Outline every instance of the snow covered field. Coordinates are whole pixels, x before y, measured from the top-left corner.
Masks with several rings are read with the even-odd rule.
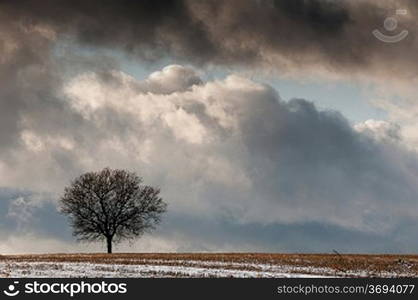
[[[259,265],[259,269],[250,271],[238,268],[236,269],[216,264],[215,267],[209,261],[202,265],[189,262],[185,265],[165,265],[161,260],[157,265],[151,262],[147,264],[135,265],[102,264],[86,263],[66,263],[38,262],[0,263],[1,276],[16,277],[140,277],[144,278],[163,277],[225,277],[248,278],[255,278],[268,277],[272,278],[287,277],[323,277],[320,275],[314,275],[306,273],[291,273],[293,268],[278,266]],[[307,268],[306,271],[312,271]],[[303,272],[303,269],[298,270]]]
[[[220,277],[253,278],[313,277],[365,277],[369,276],[382,277],[416,277],[417,259],[411,257],[395,260],[386,256],[380,257],[370,256],[370,265],[364,263],[360,257],[353,256],[352,261],[342,261],[341,257],[335,258],[338,264],[331,264],[333,256],[325,257],[316,255],[271,255],[255,254],[251,257],[247,254],[232,254],[228,255],[214,254],[192,254],[188,255],[168,254],[142,254],[90,255],[83,254],[69,255],[5,256],[0,258],[0,277],[126,277],[158,278],[163,277]],[[379,269],[377,262],[381,264]]]

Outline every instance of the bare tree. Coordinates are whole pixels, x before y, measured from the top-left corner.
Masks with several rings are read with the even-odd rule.
[[[101,171],[85,173],[74,180],[69,187],[65,188],[64,194],[60,200],[60,212],[68,216],[75,236],[80,240],[94,241],[99,240],[106,240],[108,253],[112,253],[112,242],[118,242],[124,239],[130,239],[138,237],[146,231],[153,229],[160,221],[161,214],[166,211],[166,204],[159,195],[160,189],[142,184],[142,179],[135,174],[124,170],[114,170],[106,168]]]

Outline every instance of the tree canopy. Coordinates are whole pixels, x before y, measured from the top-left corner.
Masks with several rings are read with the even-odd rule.
[[[134,173],[123,170],[114,170],[107,168],[100,171],[86,173],[73,180],[70,186],[66,187],[60,201],[60,212],[68,217],[73,230],[73,234],[80,240],[94,241],[99,240],[106,240],[108,253],[112,253],[112,243],[127,239],[131,239],[141,236],[144,232],[152,230],[161,220],[161,216],[166,210],[167,205],[160,196],[160,188],[144,185],[141,177]]]

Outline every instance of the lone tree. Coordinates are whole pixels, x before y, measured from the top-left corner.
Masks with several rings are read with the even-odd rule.
[[[142,179],[135,174],[124,170],[114,170],[106,168],[101,171],[85,173],[74,180],[69,187],[65,188],[64,194],[60,200],[60,212],[68,216],[75,236],[80,240],[94,241],[99,240],[106,240],[108,253],[112,253],[112,242],[118,242],[124,239],[132,239],[140,236],[146,231],[153,229],[160,221],[161,214],[166,211],[166,204],[159,195],[160,189],[142,184]]]

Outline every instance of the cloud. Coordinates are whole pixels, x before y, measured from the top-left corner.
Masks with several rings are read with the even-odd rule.
[[[202,251],[229,252],[239,251],[260,252],[313,252],[328,253],[335,249],[343,253],[362,253],[366,252],[379,253],[395,252],[400,253],[410,253],[411,249],[416,249],[417,245],[416,221],[403,222],[392,230],[381,234],[363,232],[319,223],[273,224],[269,225],[255,224],[239,224],[226,220],[215,220],[197,216],[186,216],[182,214],[165,218],[159,229],[151,235],[147,234],[135,242],[117,244],[114,250],[124,252],[179,252]],[[28,253],[63,253],[100,252],[104,250],[104,245],[100,243],[78,243],[71,239],[71,235],[68,229],[64,228],[55,232],[38,231],[33,229],[23,232],[0,231],[0,253],[5,254]],[[54,213],[42,209],[38,211],[39,219],[46,220],[40,226],[51,227],[51,223],[56,217]]]
[[[146,91],[162,94],[160,93],[168,94],[179,91],[183,91],[189,88],[194,85],[202,83],[201,79],[193,68],[179,65],[170,65],[159,71],[155,72],[150,75],[142,89],[142,93]]]
[[[2,240],[0,243],[0,253],[4,254],[45,253],[75,253],[98,252],[103,251],[103,246],[99,243],[76,243],[70,240],[63,240],[63,238],[59,236],[42,235],[36,232],[27,232],[11,235],[0,233]],[[135,251],[142,252],[176,252],[178,248],[177,242],[168,240],[162,240],[161,238],[150,236],[145,236],[140,242],[132,243],[133,244],[126,243],[122,245],[117,245],[115,248],[116,251],[129,252]]]
[[[88,1],[41,1],[26,0],[22,1],[4,1],[0,3],[1,28],[0,32],[1,80],[4,84],[1,99],[5,114],[0,120],[0,133],[3,151],[16,145],[16,136],[21,121],[21,111],[27,108],[27,103],[41,110],[49,110],[51,115],[60,115],[66,104],[55,100],[55,92],[69,72],[79,73],[85,69],[91,70],[114,68],[117,59],[102,56],[103,50],[120,51],[135,59],[140,58],[142,62],[169,59],[179,62],[209,67],[214,66],[230,69],[242,68],[253,72],[280,74],[300,79],[304,77],[355,80],[357,84],[373,83],[379,87],[386,86],[385,96],[376,100],[374,104],[388,111],[393,122],[403,125],[402,135],[418,146],[417,130],[413,113],[416,101],[417,71],[415,54],[417,48],[416,15],[418,11],[417,2],[409,0],[358,1],[296,0],[200,1],[172,0],[157,4],[153,1]],[[386,17],[393,16],[398,8],[407,9],[407,15],[397,16],[400,30],[409,30],[407,39],[394,45],[389,45],[376,39],[371,33],[376,28],[389,35],[382,26]],[[155,74],[148,87],[151,91],[163,88],[158,81],[159,74]],[[163,84],[167,94],[177,88],[175,81],[171,83]],[[87,58],[77,54],[82,48],[95,53]],[[184,81],[197,79],[187,77],[186,71]],[[173,118],[172,123],[185,121]],[[68,120],[54,120],[50,122],[65,122]],[[173,70],[162,70],[174,74]]]
[[[402,140],[400,131],[401,129],[399,125],[397,124],[385,121],[377,120],[370,119],[362,123],[357,124],[353,127],[358,131],[367,134],[372,137],[380,140],[387,141],[385,142],[391,141],[398,142]]]
[[[33,212],[40,206],[42,202],[40,202],[38,198],[34,196],[28,197],[19,196],[18,198],[13,199],[9,206],[9,211],[8,209],[7,217],[15,219],[13,220],[18,224],[18,229],[20,229],[24,226],[26,226],[32,222]]]
[[[319,224],[318,226],[332,226],[353,236],[375,236],[377,243],[381,236],[394,231],[403,223],[417,218],[418,210],[416,199],[418,192],[415,182],[418,178],[418,161],[416,153],[406,147],[398,133],[398,126],[387,122],[371,120],[353,127],[339,112],[317,109],[313,103],[302,99],[282,100],[272,87],[233,74],[223,79],[203,80],[192,68],[177,65],[167,67],[142,81],[117,70],[81,73],[63,84],[60,93],[68,108],[60,118],[76,115],[80,121],[77,125],[69,124],[71,129],[81,126],[81,130],[70,131],[68,127],[56,122],[51,130],[41,126],[45,119],[34,119],[29,128],[21,127],[19,147],[14,148],[14,160],[2,159],[1,181],[8,185],[49,192],[57,199],[63,188],[72,178],[85,171],[98,169],[107,166],[132,170],[144,176],[147,183],[159,185],[169,206],[169,218],[201,218],[209,224],[223,222],[228,226],[242,226],[246,228],[287,228],[286,232],[304,224]],[[234,245],[220,244],[221,234],[214,233],[212,243],[199,242],[196,233],[183,234],[175,222],[168,227],[193,250],[200,244],[205,244],[205,249],[213,249],[215,245],[229,249],[247,249],[258,242],[249,236],[241,239]],[[155,85],[155,77],[161,83],[167,82],[171,90]],[[166,228],[161,233],[167,241],[172,240]],[[267,243],[264,249],[275,247],[272,243]],[[14,209],[16,202],[12,202],[10,209]],[[170,249],[181,249],[173,244]]]
[[[415,36],[417,3],[409,0],[393,1],[389,0],[377,1],[363,0],[359,1],[297,0],[219,1],[215,0],[205,1],[169,0],[159,4],[152,1],[88,1],[41,1],[26,0],[17,2],[2,2],[0,9],[23,26],[36,29],[39,34],[54,40],[72,39],[77,43],[91,47],[120,49],[146,59],[153,60],[169,55],[178,59],[192,61],[198,64],[268,66],[291,72],[301,68],[305,72],[317,70],[339,74],[368,73],[378,77],[383,72],[388,75],[395,71],[397,76],[405,79],[417,76],[413,49],[417,48]],[[403,42],[391,47],[374,38],[371,32],[375,29],[383,30],[383,22],[386,17],[394,15],[397,8],[408,9],[408,14],[399,21],[399,25],[410,31],[409,37]],[[10,43],[3,46],[9,53],[13,48]]]

